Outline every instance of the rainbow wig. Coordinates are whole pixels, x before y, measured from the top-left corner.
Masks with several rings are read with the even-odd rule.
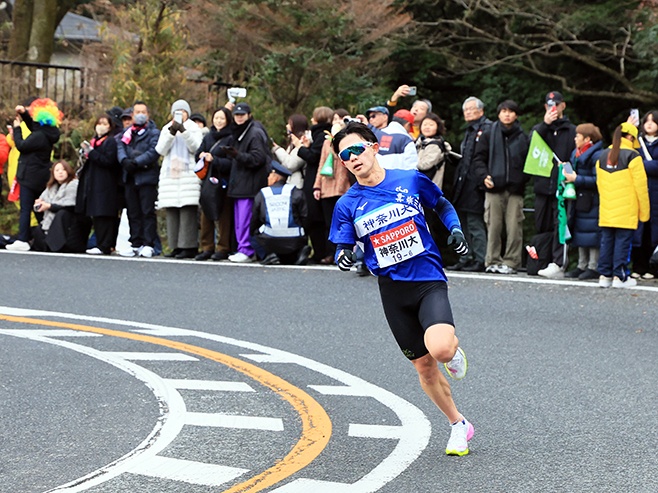
[[[38,98],[32,102],[29,108],[29,113],[33,120],[43,126],[59,127],[64,115],[59,109],[54,101],[48,98]]]

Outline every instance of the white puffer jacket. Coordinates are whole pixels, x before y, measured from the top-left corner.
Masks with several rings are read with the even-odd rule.
[[[194,156],[202,141],[202,134],[200,129],[194,121],[188,119],[184,122],[185,132],[178,133],[174,137],[169,130],[171,122],[167,123],[162,129],[156,148],[157,152],[164,157],[159,177],[158,208],[177,208],[194,205],[198,205],[199,199],[201,182],[194,172],[195,161]]]

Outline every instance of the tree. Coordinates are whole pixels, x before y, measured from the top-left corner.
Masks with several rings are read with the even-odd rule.
[[[54,49],[54,35],[57,27],[67,12],[77,6],[88,2],[90,0],[16,0],[13,10],[13,26],[9,43],[8,52],[9,59],[13,61],[26,61],[44,63],[49,63]]]
[[[124,107],[132,105],[135,100],[144,100],[150,108],[151,115],[162,123],[169,114],[170,105],[177,99],[185,96],[185,65],[189,62],[188,49],[189,36],[184,21],[185,12],[181,7],[182,2],[167,0],[144,0],[119,8],[109,5],[105,17],[112,19],[113,27],[104,29],[104,43],[112,49],[109,58],[114,65],[110,76],[110,95],[112,103]]]
[[[279,122],[294,112],[308,112],[316,105],[357,105],[362,99],[376,93],[381,81],[388,83],[390,66],[387,59],[409,18],[393,8],[392,1],[363,0],[359,2],[343,0],[291,0],[284,2],[273,0],[193,0],[190,12],[190,30],[195,33],[199,65],[208,76],[235,85],[244,84],[249,86],[249,100],[265,107]]]
[[[649,105],[657,104],[656,81],[658,73],[658,59],[654,56],[658,43],[655,9],[657,1],[610,0],[595,2],[573,2],[566,0],[540,0],[532,3],[519,0],[450,0],[425,2],[403,2],[414,17],[416,32],[423,49],[433,50],[441,64],[435,64],[434,76],[439,77],[461,77],[493,69],[528,73],[532,77],[552,81],[553,86],[573,95],[596,98],[600,101],[624,101],[626,105],[642,103]],[[428,11],[432,12],[431,19],[426,16]]]

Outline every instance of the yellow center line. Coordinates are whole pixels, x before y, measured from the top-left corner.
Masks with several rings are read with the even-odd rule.
[[[254,365],[228,355],[185,343],[152,336],[84,325],[0,314],[0,320],[11,322],[62,328],[94,333],[158,345],[195,355],[220,363],[245,375],[273,391],[290,404],[300,416],[302,423],[302,431],[300,439],[286,456],[270,468],[227,490],[223,493],[258,492],[284,480],[310,464],[327,446],[332,432],[332,424],[328,415],[321,405],[307,393],[279,377]]]

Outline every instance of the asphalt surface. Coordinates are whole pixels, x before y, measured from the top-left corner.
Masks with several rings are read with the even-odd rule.
[[[331,436],[323,450],[305,468],[264,491],[424,493],[438,491],[501,492],[658,492],[658,370],[658,282],[642,283],[643,289],[600,289],[589,283],[543,282],[521,276],[450,275],[450,295],[461,345],[469,357],[469,374],[452,388],[459,410],[476,425],[468,457],[445,457],[443,450],[450,432],[445,419],[422,392],[412,367],[401,354],[387,328],[379,300],[376,279],[324,268],[280,268],[158,259],[135,260],[13,253],[0,253],[0,276],[4,286],[1,305],[13,309],[39,310],[85,316],[76,320],[64,315],[24,313],[33,322],[0,319],[0,450],[0,493],[46,492],[82,477],[130,453],[151,435],[164,410],[153,389],[121,367],[99,359],[97,355],[150,351],[169,352],[172,348],[122,337],[145,327],[163,340],[181,342],[244,361],[277,376],[313,397],[332,422]],[[223,365],[202,357],[195,361],[133,361],[142,368],[165,379],[230,380],[251,385],[258,391],[217,393],[180,389],[188,413],[280,417],[282,431],[184,425],[178,435],[159,453],[160,457],[227,466],[235,470],[262,471],[282,460],[303,432],[303,419],[282,397]],[[143,471],[122,473],[98,484],[57,491],[124,492],[183,492],[230,491],[244,476],[213,486],[150,476]],[[416,426],[402,427],[420,452],[405,467],[368,487],[363,480],[397,449],[398,439],[354,436],[351,426],[358,424],[384,428],[405,425],[394,404],[407,403]],[[335,370],[373,386],[393,403],[392,408],[370,397],[329,395],[317,389],[337,384],[329,374]],[[60,330],[37,321],[94,326],[115,333],[84,337],[45,337],[29,330]],[[305,358],[308,366],[257,359],[249,343]],[[171,335],[156,326],[187,329],[203,334]],[[423,437],[424,419],[432,426],[425,447]],[[308,484],[294,491],[290,484]]]

